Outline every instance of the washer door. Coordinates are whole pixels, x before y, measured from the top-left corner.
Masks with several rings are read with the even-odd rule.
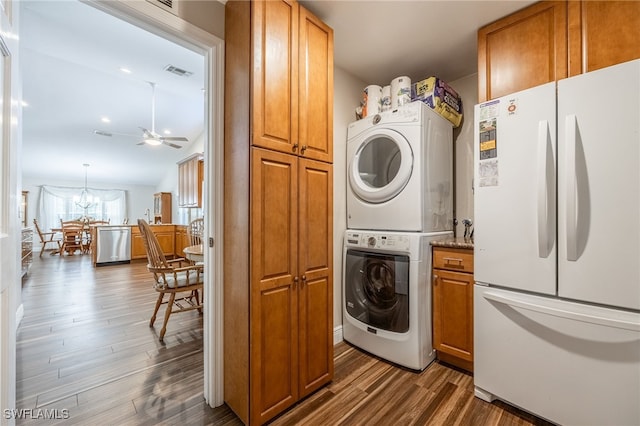
[[[345,308],[349,315],[367,325],[389,331],[403,333],[409,331],[409,293],[409,258],[405,255],[396,255],[364,252],[359,250],[349,249],[346,256],[345,279]]]
[[[376,128],[362,135],[362,141],[355,154],[350,160],[348,175],[349,175],[349,183],[354,193],[363,201],[374,204],[382,203],[392,199],[400,194],[409,181],[413,168],[413,153],[410,145],[406,138],[398,132],[388,129]]]

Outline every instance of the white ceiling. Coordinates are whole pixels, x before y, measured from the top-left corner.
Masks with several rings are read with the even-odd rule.
[[[151,130],[152,89],[148,81],[155,82],[156,132],[171,129],[172,136],[186,136],[192,144],[204,130],[204,60],[202,56],[77,1],[28,1],[22,2],[21,29],[21,62],[23,86],[23,98],[29,105],[23,109],[23,177],[84,181],[83,163],[89,163],[88,182],[106,182],[155,185],[165,176],[170,167],[176,168],[175,163],[188,155],[188,142],[182,150],[164,146],[136,145],[142,137],[107,137],[94,134],[94,129],[137,135],[142,135],[141,126]],[[178,76],[162,70],[170,64],[194,73],[189,77]],[[123,66],[131,70],[131,75],[120,72]],[[107,124],[100,121],[104,115],[112,121]]]
[[[89,182],[101,182],[156,185],[177,161],[186,156],[187,147],[179,150],[164,146],[135,145],[141,139],[134,137],[104,137],[92,133],[96,129],[114,132],[138,134],[139,126],[151,128],[151,89],[147,81],[156,82],[156,131],[171,129],[173,136],[186,136],[193,142],[204,130],[204,61],[202,56],[76,1],[29,1],[21,1],[21,60],[24,100],[30,105],[23,109],[23,177],[28,178],[51,178],[84,181],[83,163],[89,163]],[[479,27],[532,3],[528,1],[333,1],[301,1],[301,3],[334,29],[334,64],[369,84],[387,85],[396,76],[407,75],[414,81],[433,75],[450,81],[475,73],[477,67],[476,34]],[[179,77],[162,70],[168,64],[194,72],[192,77]],[[134,72],[127,76],[118,70],[124,65]],[[108,125],[99,121],[104,115],[112,120]]]

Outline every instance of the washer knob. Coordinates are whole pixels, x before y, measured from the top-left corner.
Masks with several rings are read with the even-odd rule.
[[[376,238],[372,236],[371,235],[368,239],[368,242],[369,246],[375,246],[376,244]]]

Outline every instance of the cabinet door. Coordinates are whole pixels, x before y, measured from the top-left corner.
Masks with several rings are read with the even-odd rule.
[[[252,145],[289,153],[297,153],[298,124],[298,15],[299,7],[297,2],[285,0],[252,2],[252,19],[253,73],[253,134]]]
[[[298,398],[298,333],[297,290],[298,281],[297,260],[297,157],[252,147],[251,208],[251,242],[250,365],[250,419],[262,424],[296,402]]]
[[[330,381],[333,375],[333,242],[332,165],[312,160],[299,159],[299,184],[298,203],[299,213],[298,226],[299,230],[298,261],[300,277],[299,300],[299,354],[300,398],[304,397]]]
[[[567,3],[558,1],[542,1],[482,28],[478,32],[478,101],[482,102],[532,87],[567,77]]]
[[[435,269],[433,285],[433,316],[434,346],[437,351],[441,351],[467,361],[473,362],[473,275],[471,274]]]
[[[329,162],[333,162],[333,117],[333,30],[328,26],[305,9],[300,6],[299,41],[299,98],[298,102],[299,112],[299,137],[300,155],[314,159]]]
[[[139,259],[144,259],[147,257],[143,239],[141,234],[132,227],[131,242],[131,256],[132,260]]]
[[[569,45],[569,75],[572,76],[640,58],[640,1],[570,1],[568,5]]]

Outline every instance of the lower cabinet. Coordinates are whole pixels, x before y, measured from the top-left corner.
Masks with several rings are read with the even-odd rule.
[[[175,225],[175,255],[178,257],[184,257],[184,248],[192,245],[189,243],[187,231],[187,226],[183,225]]]
[[[156,236],[165,256],[171,257],[175,255],[175,242],[176,238],[175,229],[175,225],[150,225],[151,229]],[[138,227],[133,225],[131,228],[131,259],[133,260],[146,258],[146,252],[142,236]]]
[[[469,249],[461,249],[445,247],[433,247],[433,339],[438,359],[469,371],[473,371],[473,251]]]
[[[332,257],[332,165],[278,152],[252,148],[252,195],[251,230],[252,246],[250,329],[250,372],[251,422],[263,423],[331,380],[333,374]]]
[[[333,376],[333,246],[332,165],[294,155],[253,147],[247,152],[250,168],[242,161],[235,168],[231,160],[227,172],[234,169],[236,173],[250,173],[250,179],[228,179],[235,184],[225,187],[225,229],[231,230],[234,236],[225,243],[224,287],[225,309],[225,375],[225,401],[244,423],[253,425],[266,423],[303,398],[329,382]]]

